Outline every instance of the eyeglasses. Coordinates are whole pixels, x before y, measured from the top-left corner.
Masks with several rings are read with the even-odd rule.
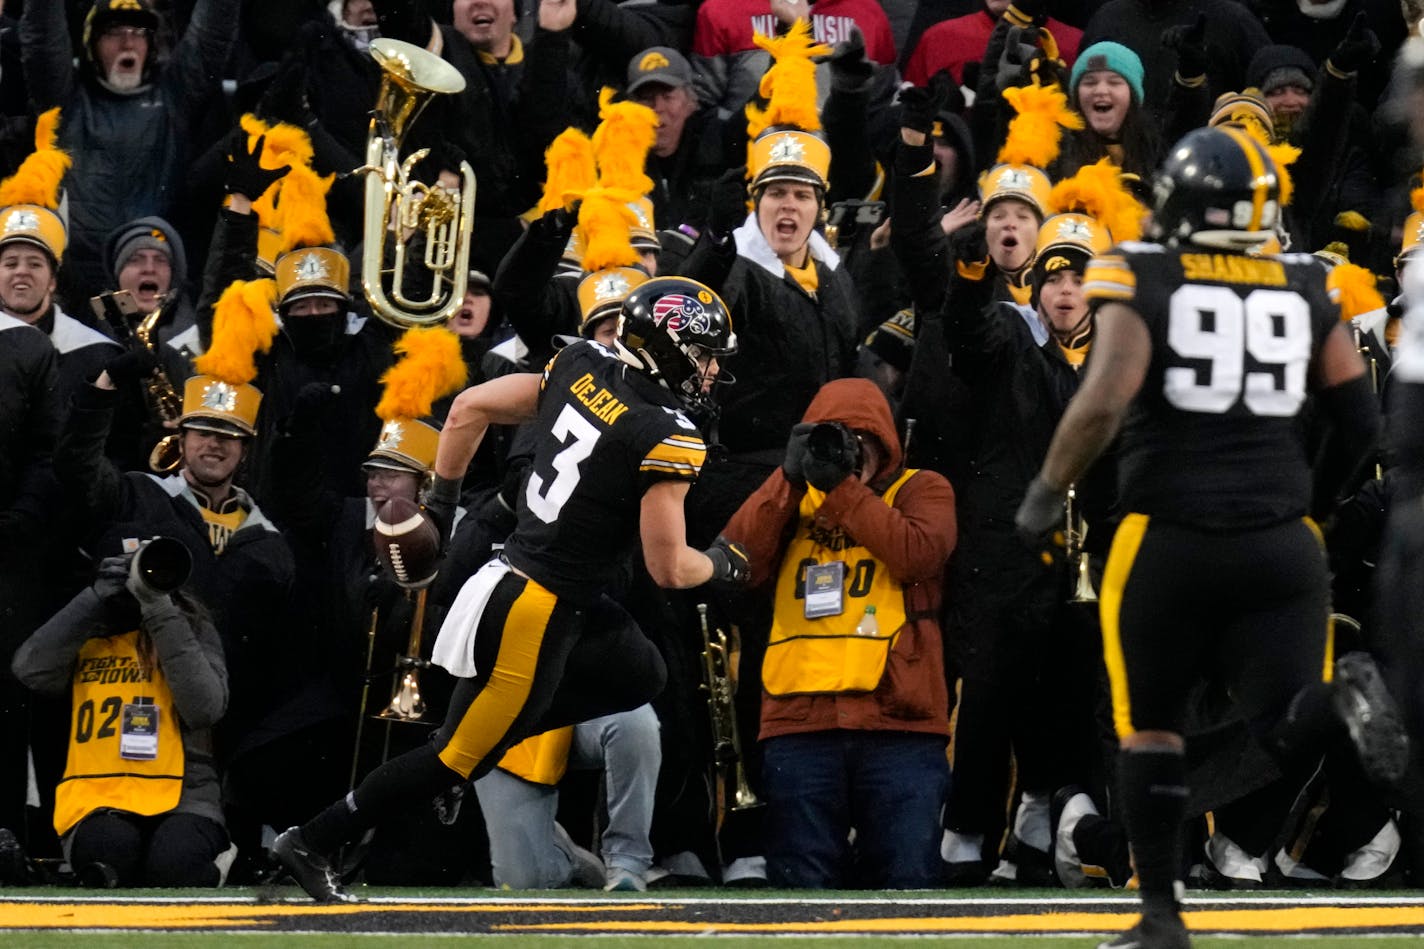
[[[122,25],[116,25],[105,28],[102,32],[103,37],[114,39],[124,38],[148,40],[152,35],[152,30],[142,27]]]

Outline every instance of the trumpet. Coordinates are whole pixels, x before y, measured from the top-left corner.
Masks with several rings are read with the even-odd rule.
[[[467,281],[476,185],[473,171],[467,162],[460,162],[458,189],[432,186],[411,178],[411,168],[428,154],[428,149],[417,150],[401,161],[400,150],[409,127],[436,95],[461,93],[467,83],[457,70],[439,57],[411,44],[385,38],[372,41],[369,51],[383,71],[377,102],[372,113],[365,164],[353,173],[366,175],[362,270],[363,291],[375,315],[400,329],[444,324],[463,304]],[[407,243],[419,233],[425,240],[421,262],[431,281],[428,295],[418,300],[407,294]],[[394,241],[387,265],[387,237]]]
[[[697,607],[704,646],[702,653],[706,680],[700,687],[707,695],[713,738],[713,759],[720,786],[726,768],[732,768],[735,786],[733,811],[742,811],[762,806],[747,780],[734,705],[735,682],[730,672],[728,635],[718,628],[713,635],[709,628],[707,605],[700,602]],[[722,800],[719,792],[718,806]]]
[[[1084,547],[1088,525],[1081,512],[1076,509],[1076,485],[1070,484],[1067,491],[1065,502],[1065,552],[1074,574],[1073,593],[1069,603],[1096,603],[1099,599],[1091,581],[1089,556]]]
[[[420,657],[428,588],[424,587],[415,592],[414,608],[406,654],[397,659],[395,674],[398,678],[393,695],[386,708],[374,717],[389,721],[425,722],[427,707],[420,692],[419,672],[429,664]]]
[[[146,401],[155,417],[165,423],[176,423],[182,414],[182,399],[159,361],[144,383]],[[156,473],[168,473],[178,468],[182,461],[180,439],[176,434],[167,434],[150,451],[149,468]],[[134,336],[156,359],[160,358],[153,335],[173,296],[165,295],[158,305],[134,328]]]
[[[1366,363],[1372,392],[1378,397],[1380,392],[1379,363],[1372,347],[1365,342],[1363,333],[1360,327],[1352,322],[1353,340],[1359,354]],[[1382,480],[1383,476],[1382,464],[1377,457],[1374,467],[1375,479]]]

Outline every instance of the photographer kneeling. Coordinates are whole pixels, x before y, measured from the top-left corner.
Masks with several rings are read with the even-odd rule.
[[[752,583],[774,594],[773,619],[762,669],[761,738],[764,757],[762,790],[767,798],[767,871],[771,885],[816,888],[926,888],[939,884],[939,816],[950,778],[944,751],[948,740],[948,699],[938,618],[943,567],[956,543],[955,499],[949,483],[938,473],[903,468],[901,444],[885,396],[867,379],[841,379],[823,385],[792,434],[783,465],[740,507],[723,534],[746,547],[752,567]]]
[[[120,886],[217,886],[222,878],[215,860],[228,849],[210,732],[228,704],[227,674],[219,636],[199,603],[179,590],[192,564],[187,548],[172,538],[157,538],[132,552],[102,560],[95,580],[31,636],[15,653],[11,667],[16,678],[34,691],[56,693],[72,689],[72,714],[65,774],[56,791],[55,824],[67,858],[83,885],[108,888]]]

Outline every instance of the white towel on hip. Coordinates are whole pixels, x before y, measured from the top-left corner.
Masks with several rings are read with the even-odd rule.
[[[477,672],[473,657],[475,639],[481,618],[495,586],[510,570],[509,564],[501,558],[496,558],[487,563],[464,583],[442,625],[432,650],[431,662],[462,678],[473,678]]]

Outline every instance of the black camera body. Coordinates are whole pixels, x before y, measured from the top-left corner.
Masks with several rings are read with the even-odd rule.
[[[822,422],[814,425],[807,437],[806,449],[809,456],[825,464],[837,465],[851,471],[858,470],[861,466],[861,450],[859,441],[849,427],[839,422]]]

